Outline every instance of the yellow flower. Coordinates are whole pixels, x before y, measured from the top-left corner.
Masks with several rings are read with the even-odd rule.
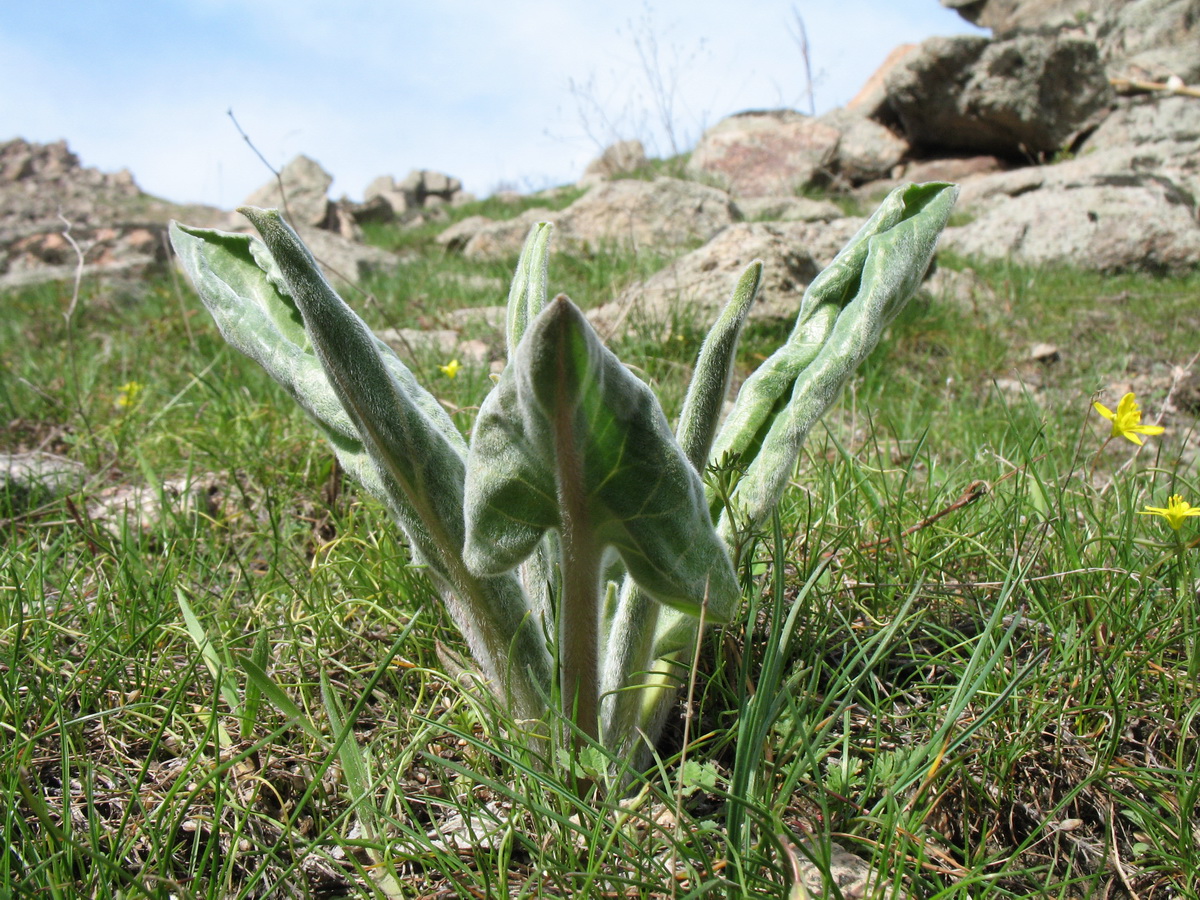
[[[1134,393],[1129,392],[1122,397],[1115,413],[1100,403],[1094,402],[1093,406],[1100,415],[1112,421],[1112,430],[1110,438],[1121,436],[1139,445],[1144,444],[1138,434],[1155,435],[1161,434],[1166,430],[1162,426],[1144,425],[1140,424],[1142,414],[1136,403]]]
[[[145,385],[135,381],[130,381],[118,387],[118,396],[116,400],[116,404],[119,408],[126,409],[131,409],[138,403],[139,396]]]
[[[449,363],[439,366],[439,370],[449,378],[454,378],[462,367],[457,359],[452,359]]]
[[[1179,531],[1185,517],[1200,516],[1200,507],[1192,506],[1179,495],[1172,495],[1169,499],[1167,508],[1157,508],[1147,506],[1145,510],[1138,512],[1144,515],[1160,515],[1165,518],[1172,529]]]

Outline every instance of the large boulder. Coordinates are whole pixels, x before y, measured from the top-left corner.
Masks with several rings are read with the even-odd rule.
[[[834,181],[844,186],[854,186],[887,177],[909,156],[910,148],[908,141],[880,123],[853,109],[839,107],[819,117],[821,123],[837,129],[839,137],[833,157],[829,164],[828,173]]]
[[[970,223],[946,229],[940,246],[967,256],[1014,260],[1028,265],[1061,264],[1101,271],[1139,270],[1160,273],[1186,272],[1200,265],[1200,224],[1197,220],[1195,199],[1200,182],[1200,143],[1165,141],[1142,147],[1121,147],[1089,154],[1055,165],[1032,167],[966,180],[958,207],[974,217]]]
[[[285,212],[293,226],[299,228],[307,227],[324,228],[330,217],[331,207],[328,192],[334,177],[324,170],[318,162],[304,155],[298,155],[283,168],[278,178],[272,178],[246,198],[244,205],[265,208],[277,208]]]
[[[1117,107],[1085,141],[1080,150],[1081,155],[1129,147],[1137,147],[1168,142],[1188,143],[1200,141],[1200,99],[1166,94],[1155,94],[1120,99]],[[1186,167],[1190,161],[1186,153],[1180,153],[1171,168]]]
[[[1173,74],[1190,84],[1200,80],[1200,0],[1008,0],[941,0],[942,5],[954,9],[969,22],[991,29],[999,36],[1021,31],[1034,32],[1058,29],[1070,29],[1096,41],[1103,61],[1112,76],[1163,80]]]
[[[1003,41],[971,36],[929,39],[899,62],[885,77],[890,112],[899,122],[906,139],[925,153],[977,153],[1019,158],[1047,156],[1071,145],[1079,136],[1099,123],[1113,102],[1113,94],[1093,41],[1061,35],[1019,35]]]
[[[750,314],[753,318],[786,319],[796,315],[804,289],[861,227],[864,219],[843,218],[828,222],[738,223],[725,228],[700,248],[677,259],[645,281],[630,286],[614,301],[589,311],[588,317],[604,335],[613,333],[628,325],[654,330],[672,322],[691,321],[705,328],[714,321],[745,267],[756,258],[764,261],[763,283]]]
[[[688,172],[724,187],[736,196],[773,196],[794,194],[808,186],[825,180],[836,154],[841,135],[838,128],[821,120],[790,110],[744,112],[724,119],[705,132],[693,151],[688,163]]]
[[[739,210],[724,191],[683,180],[660,177],[649,182],[631,179],[600,183],[562,211],[539,209],[529,210],[514,219],[488,224],[472,223],[469,229],[460,228],[446,244],[451,249],[460,244],[465,257],[476,259],[506,258],[518,252],[530,227],[537,221],[552,221],[557,225],[556,246],[590,249],[612,246],[632,248],[680,249],[707,240],[721,228],[741,218]]]

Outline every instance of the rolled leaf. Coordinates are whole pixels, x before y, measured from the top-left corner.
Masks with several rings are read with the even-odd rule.
[[[882,333],[914,293],[929,266],[939,236],[946,223],[958,193],[957,186],[935,183],[898,188],[805,294],[793,340],[765,364],[763,377],[746,383],[747,403],[739,396],[735,411],[713,450],[743,447],[743,463],[750,463],[735,491],[736,505],[750,525],[762,524],[779,500],[809,430],[834,401],[844,384],[877,344]],[[823,331],[828,333],[814,354],[813,344]],[[723,521],[722,532],[732,534],[731,522]],[[746,459],[746,449],[757,449],[751,461]],[[786,408],[780,408],[784,390],[788,395]]]
[[[755,260],[748,266],[740,277],[729,300],[703,342],[680,416],[677,432],[679,443],[697,471],[703,474],[732,376],[736,350],[742,327],[758,293],[763,271],[763,261]]]
[[[511,359],[530,322],[537,316],[546,305],[547,297],[549,247],[554,225],[548,222],[538,222],[533,225],[525,240],[511,285],[507,305],[507,355]]]

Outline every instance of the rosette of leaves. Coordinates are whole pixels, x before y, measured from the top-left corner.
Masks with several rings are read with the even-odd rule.
[[[701,348],[679,421],[673,431],[653,392],[607,349],[578,308],[565,296],[548,299],[549,223],[534,225],[520,256],[507,303],[507,365],[480,408],[469,447],[437,400],[334,291],[297,235],[276,211],[243,208],[262,238],[171,224],[171,243],[226,340],[258,363],[298,402],[322,430],[345,470],[385,504],[442,595],[488,687],[537,733],[558,713],[617,753],[655,737],[680,676],[678,657],[695,639],[701,622],[726,623],[737,613],[740,592],[731,559],[744,535],[765,523],[792,475],[804,438],[922,280],[957,193],[953,185],[908,185],[894,191],[804,295],[791,337],[744,383],[724,424],[719,419],[731,381],[738,338],[762,279],[760,260],[747,267]],[[739,475],[723,489],[723,502],[702,477],[714,462]]]

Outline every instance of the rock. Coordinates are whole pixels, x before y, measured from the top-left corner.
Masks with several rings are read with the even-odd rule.
[[[676,249],[707,240],[723,227],[740,219],[740,212],[725,192],[696,183],[665,177],[658,177],[652,181],[626,180],[607,183],[596,186],[566,208],[558,218],[562,241],[593,248],[611,243],[635,248]]]
[[[1065,27],[1080,24],[1081,18],[1090,16],[1100,9],[1110,4],[1112,0],[998,0],[941,0],[941,5],[954,10],[966,20],[981,27],[990,29],[999,36],[1020,30],[1033,30]]]
[[[943,5],[953,9],[970,22],[992,29],[996,35],[1069,29],[1096,41],[1102,60],[1110,75],[1165,81],[1168,76],[1175,75],[1190,84],[1200,80],[1200,0],[1034,0],[942,0]]]
[[[578,183],[582,186],[587,186],[614,176],[635,171],[648,163],[643,143],[637,139],[616,142],[605,149],[601,156],[589,163]]]
[[[1060,264],[1107,272],[1137,270],[1161,273],[1183,273],[1200,264],[1200,225],[1196,221],[1194,191],[1180,185],[1160,164],[1137,165],[1139,153],[1152,161],[1154,147],[1132,148],[1087,156],[1052,166],[1033,167],[972,179],[964,183],[959,207],[976,217],[969,224],[948,228],[942,237],[942,247],[964,255],[993,259],[1011,259],[1027,265]]]
[[[463,194],[461,180],[433,170],[418,170],[414,169],[399,183],[390,175],[379,176],[370,183],[364,192],[364,202],[370,203],[381,200],[391,208],[393,217],[409,224],[419,224],[429,219],[420,217],[421,210],[434,210],[439,206],[469,202],[474,198],[470,195]]]
[[[16,139],[0,145],[0,289],[74,278],[80,261],[70,241],[74,240],[83,255],[82,276],[89,278],[117,275],[135,277],[166,260],[165,225],[173,218],[204,226],[222,226],[227,214],[209,207],[172,204],[141,192],[129,172],[107,173],[84,167],[64,142],[42,145]],[[70,239],[63,234],[69,226]]]
[[[1082,144],[1080,154],[1132,146],[1139,146],[1167,141],[1180,142],[1200,142],[1200,99],[1163,94],[1153,94],[1119,100],[1116,108]]]
[[[802,197],[753,197],[738,200],[738,207],[746,221],[830,221],[844,216],[843,210],[830,200],[819,200]]]
[[[140,484],[120,484],[104,489],[91,498],[86,506],[90,521],[117,533],[124,529],[147,531],[157,525],[168,511],[174,514],[187,516],[201,514],[211,518],[218,516],[224,489],[215,476],[199,477],[183,477],[166,479],[159,486]]]
[[[466,307],[449,311],[447,318],[449,324],[460,330],[476,329],[487,332],[493,337],[503,338],[507,325],[507,307],[503,305],[494,305],[481,307]]]
[[[787,196],[825,180],[836,153],[841,134],[838,129],[822,121],[791,110],[744,112],[724,119],[705,132],[692,153],[687,165],[688,171],[698,177],[711,179],[737,196]]]
[[[975,153],[1027,159],[1068,148],[1079,135],[1100,123],[1114,99],[1094,42],[1076,37],[1020,35],[1007,40],[993,41],[983,37],[930,38],[900,63],[885,78],[889,105],[911,145],[927,153]]]
[[[1028,357],[1030,360],[1044,364],[1049,364],[1059,362],[1062,357],[1060,350],[1057,346],[1051,343],[1041,342],[1036,342],[1030,346]]]
[[[249,196],[243,205],[265,208],[277,208],[285,213],[293,227],[325,227],[330,214],[330,202],[327,195],[334,178],[314,160],[302,154],[293,159],[281,170],[279,179],[272,178]]]
[[[376,195],[361,203],[342,201],[347,204],[347,208],[355,223],[361,225],[367,223],[386,223],[394,221],[396,215],[393,207],[385,197]]]
[[[316,228],[303,228],[296,231],[335,286],[340,282],[356,285],[372,274],[384,274],[395,270],[404,261],[395,254],[379,248],[350,240],[332,232]]]
[[[389,210],[392,218],[398,218],[409,210],[419,206],[415,193],[403,190],[398,186],[392,176],[384,175],[378,177],[371,182],[364,191],[364,203],[384,203]]]
[[[473,235],[463,244],[463,255],[472,259],[496,259],[517,255],[531,226],[538,221],[553,221],[556,226],[555,243],[557,248],[596,249],[611,245],[629,248],[650,247],[667,250],[685,248],[690,244],[707,240],[721,228],[739,219],[741,214],[725,192],[688,181],[659,177],[653,181],[621,180],[598,184],[564,210],[554,211],[539,208],[526,211],[516,218],[476,228]],[[456,243],[456,237],[446,241],[448,246]]]
[[[448,250],[459,250],[467,259],[480,260],[507,259],[518,255],[530,228],[539,221],[555,221],[560,214],[549,209],[537,207],[526,211],[513,219],[496,221],[481,216],[462,221],[471,223],[470,227],[451,237],[444,243]],[[470,219],[482,219],[487,223],[480,226]],[[463,222],[446,230],[451,232]],[[556,241],[561,241],[561,234],[557,234]]]
[[[919,183],[938,181],[957,183],[973,176],[1005,171],[1009,167],[1001,160],[993,155],[930,159],[911,162],[903,169],[903,180]]]
[[[976,317],[984,324],[998,323],[1011,315],[1011,308],[1001,301],[992,287],[971,268],[965,268],[959,271],[939,266],[927,277],[921,288],[933,301],[950,304]]]
[[[19,453],[0,453],[0,515],[10,516],[19,514],[43,502],[80,489],[86,481],[87,473],[84,465],[54,454],[34,451]]]
[[[489,226],[496,224],[495,220],[481,215],[475,215],[463,219],[441,232],[435,239],[436,243],[440,244],[452,252],[459,252],[465,247],[472,237]]]
[[[829,169],[830,174],[839,182],[852,186],[890,176],[895,167],[903,161],[910,151],[909,143],[885,126],[849,109],[836,109],[818,118],[821,123],[837,129],[839,138]]]
[[[738,223],[725,228],[701,248],[684,255],[646,280],[627,288],[618,299],[588,312],[588,316],[603,334],[612,334],[626,322],[653,328],[680,318],[708,326],[723,307],[745,267],[756,258],[764,261],[763,281],[751,317],[787,319],[795,315],[805,288],[860,228],[864,219],[842,218],[826,223]]]
[[[1093,14],[1102,55],[1111,73],[1165,81],[1172,75],[1189,84],[1200,82],[1200,0],[1128,0],[1120,4],[1101,3],[1099,12]]]
[[[850,852],[836,842],[831,841],[828,854],[806,843],[807,853],[790,850],[808,896],[813,897],[839,896],[848,900],[861,900],[868,897],[883,900],[903,900],[907,895],[893,888],[881,883],[872,866],[868,861]],[[824,866],[814,862],[813,859],[828,859],[828,874],[835,888],[834,892],[827,892],[825,885]]]
[[[908,43],[897,46],[888,55],[883,62],[868,79],[858,93],[846,105],[846,109],[889,124],[894,120],[887,105],[886,76],[920,45]]]
[[[378,336],[404,359],[422,362],[433,360],[443,363],[456,358],[462,363],[482,364],[488,362],[490,354],[487,344],[479,340],[463,341],[457,331],[448,329],[421,330],[417,329],[391,329],[378,332]]]

